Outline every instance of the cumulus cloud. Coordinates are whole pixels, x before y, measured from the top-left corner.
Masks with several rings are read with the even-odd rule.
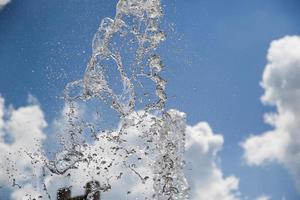
[[[208,123],[204,122],[200,122],[194,126],[187,126],[187,132],[186,155],[185,159],[187,163],[186,172],[187,177],[189,183],[191,187],[191,200],[204,200],[208,199],[213,200],[235,200],[239,199],[239,179],[234,176],[224,177],[221,169],[218,164],[219,159],[217,153],[221,150],[224,140],[222,135],[213,133],[211,128]]]
[[[267,57],[268,63],[265,68],[261,84],[265,92],[261,99],[264,104],[274,106],[276,107],[276,113],[267,113],[265,116],[265,122],[274,127],[273,130],[268,131],[258,135],[253,135],[241,144],[245,151],[244,156],[247,164],[257,166],[265,164],[269,162],[276,162],[280,163],[286,167],[295,181],[297,189],[300,191],[300,107],[300,36],[287,36],[286,37],[273,41],[270,46]]]
[[[42,130],[48,125],[44,119],[44,115],[38,104],[32,104],[16,109],[11,106],[7,108],[5,105],[4,99],[0,96],[0,169],[0,185],[7,185],[7,184],[19,187],[22,184],[31,179],[33,174],[41,169],[33,168],[32,161],[28,155],[34,152],[39,152],[41,149],[41,145],[46,138],[46,134]]]
[[[4,9],[4,5],[5,7],[9,2],[10,4],[10,0],[0,0],[0,11],[3,7]]]

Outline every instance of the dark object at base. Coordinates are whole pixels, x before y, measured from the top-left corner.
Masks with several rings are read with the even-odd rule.
[[[58,190],[57,196],[57,200],[100,200],[100,191],[97,191],[97,187],[98,189],[100,185],[98,181],[92,181],[87,183],[85,188],[86,190],[85,195],[80,196],[71,198],[71,192],[70,188],[62,188]]]

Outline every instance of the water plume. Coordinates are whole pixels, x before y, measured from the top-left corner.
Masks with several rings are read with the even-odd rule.
[[[175,110],[165,111],[165,104],[168,98],[165,91],[166,80],[160,75],[165,66],[157,50],[166,37],[160,26],[163,15],[161,0],[119,0],[116,7],[116,13],[114,18],[104,18],[94,36],[92,44],[92,53],[82,79],[71,82],[65,87],[66,121],[65,133],[60,136],[62,148],[51,161],[45,156],[35,157],[35,159],[41,161],[52,176],[70,176],[71,171],[75,173],[77,169],[82,169],[87,177],[100,182],[100,186],[94,189],[105,193],[113,189],[113,183],[118,183],[126,173],[137,177],[147,191],[140,193],[137,199],[176,200],[188,200],[188,186],[183,172],[184,164],[183,158],[185,143],[185,114]],[[98,115],[104,109],[109,110],[110,115],[115,117],[112,121],[116,121],[118,125],[109,129],[96,123],[97,119],[92,119],[93,114]],[[96,109],[91,109],[83,115],[80,111],[80,105],[93,105]]]

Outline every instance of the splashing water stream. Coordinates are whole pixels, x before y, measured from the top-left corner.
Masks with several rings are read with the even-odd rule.
[[[63,145],[63,150],[59,152],[53,160],[49,160],[44,156],[31,156],[38,160],[42,160],[50,174],[65,175],[71,170],[75,170],[81,165],[86,164],[86,171],[93,171],[92,178],[100,181],[100,187],[95,189],[103,192],[113,190],[111,183],[122,179],[122,175],[128,171],[132,172],[132,176],[137,176],[143,185],[152,185],[148,192],[142,195],[137,199],[178,200],[188,199],[188,186],[183,172],[184,164],[183,158],[185,143],[185,115],[175,110],[164,111],[167,98],[165,90],[166,82],[160,74],[164,67],[162,60],[157,50],[160,43],[166,39],[165,34],[160,28],[160,24],[163,13],[160,0],[119,0],[116,7],[116,14],[113,20],[107,17],[102,20],[99,28],[94,37],[92,47],[92,54],[82,79],[71,82],[65,88],[65,102],[67,106],[67,131],[61,138]],[[84,104],[92,101],[103,103],[120,117],[118,128],[110,130],[102,130],[87,119],[83,119],[78,109],[78,104]],[[92,140],[86,140],[85,136],[89,132],[92,136]]]

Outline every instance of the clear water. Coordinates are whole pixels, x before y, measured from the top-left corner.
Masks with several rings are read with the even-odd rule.
[[[183,156],[185,149],[185,115],[179,111],[173,110],[165,111],[165,105],[167,98],[165,90],[166,82],[161,74],[165,66],[157,50],[161,42],[167,39],[160,27],[160,23],[163,16],[163,12],[160,0],[119,0],[116,7],[116,16],[112,19],[107,17],[102,20],[98,30],[94,36],[91,56],[82,79],[69,83],[65,88],[66,120],[64,132],[60,137],[61,149],[52,160],[48,160],[44,153],[36,152],[30,155],[37,168],[43,169],[44,178],[42,182],[47,195],[42,198],[52,198],[47,189],[47,181],[52,176],[60,176],[64,177],[73,176],[76,172],[85,174],[85,178],[100,181],[100,187],[94,189],[99,190],[104,194],[117,189],[120,185],[131,181],[125,177],[131,177],[141,185],[139,192],[132,196],[128,195],[135,192],[128,189],[123,199],[146,199],[169,200],[181,200],[188,199],[188,185],[183,172],[184,164]],[[117,122],[109,129],[99,122],[105,117],[110,121]],[[89,111],[82,113],[79,108],[83,106]],[[81,177],[76,180],[83,185]],[[105,116],[109,113],[109,117]]]

